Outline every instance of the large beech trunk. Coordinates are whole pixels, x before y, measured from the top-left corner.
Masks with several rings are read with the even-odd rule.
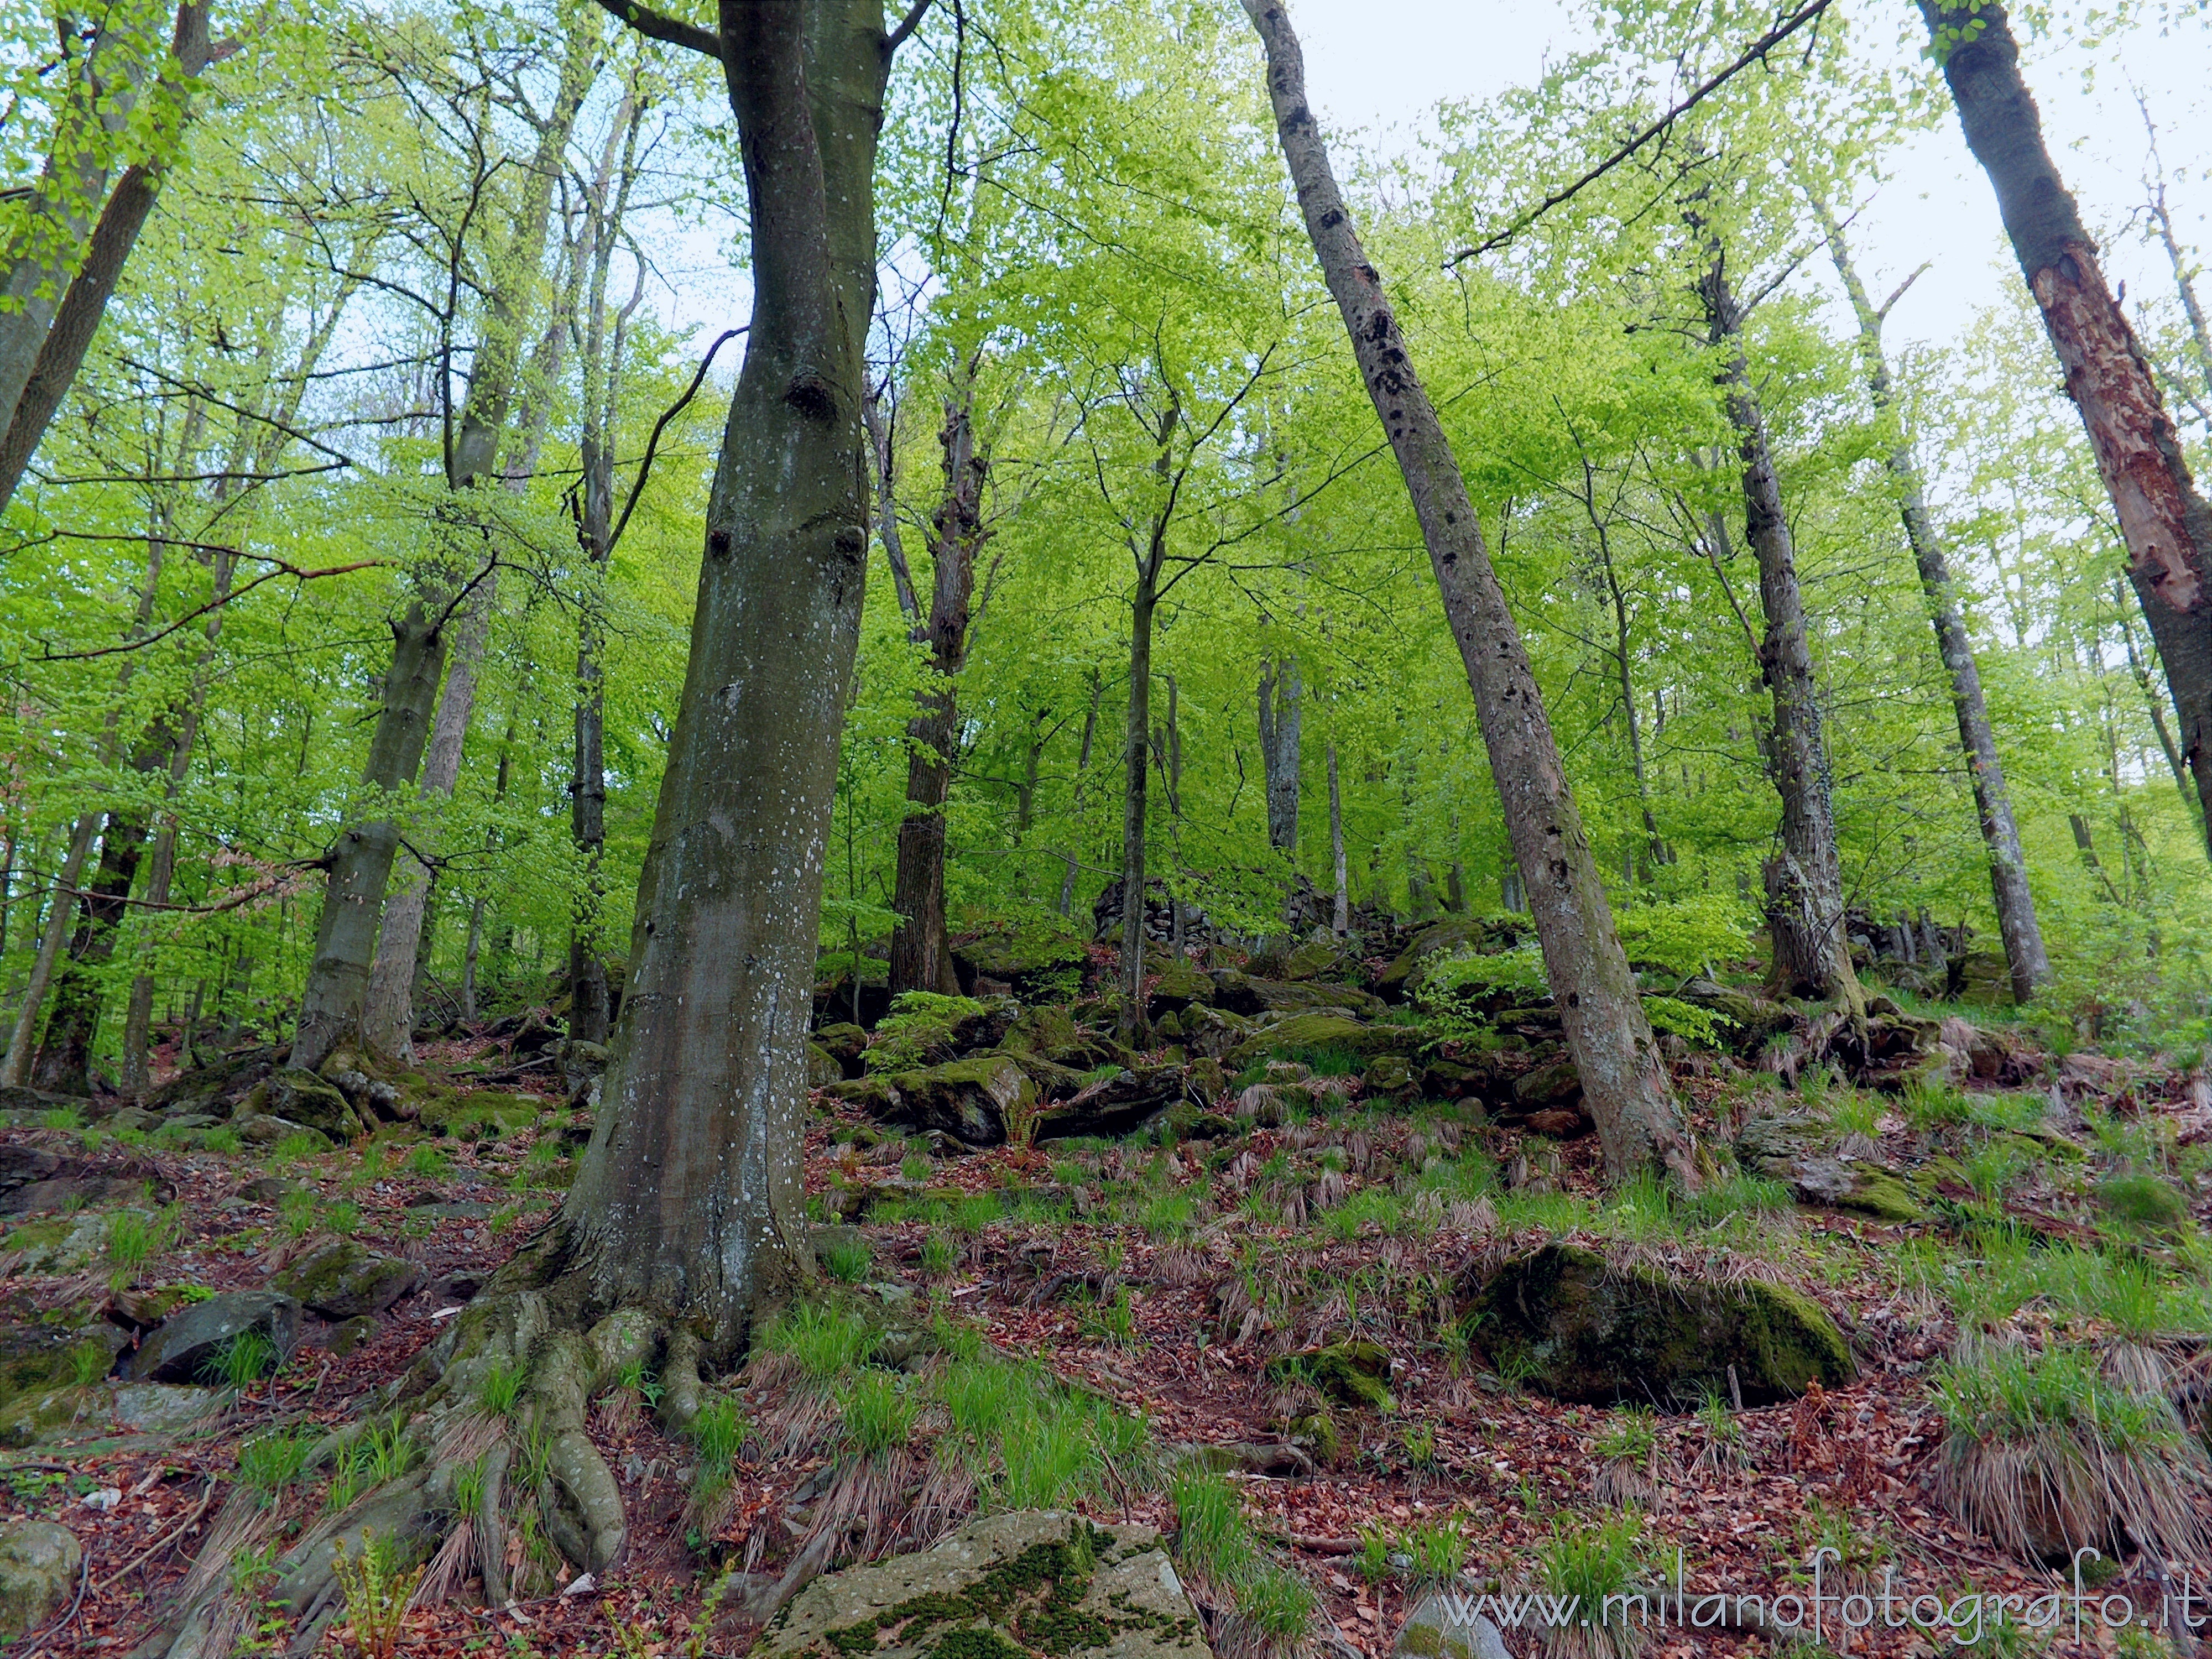
[[[742,148],[753,252],[752,322],[714,477],[688,670],[638,900],[629,976],[592,1139],[557,1223],[558,1255],[574,1297],[588,1308],[633,1307],[684,1320],[714,1355],[739,1352],[759,1302],[785,1288],[811,1258],[799,1169],[823,849],[835,797],[840,734],[857,645],[866,565],[863,341],[872,312],[875,256],[872,177],[890,51],[878,0],[759,0],[722,6],[718,41]]]
[[[893,905],[902,918],[892,933],[889,968],[889,991],[923,990],[957,995],[960,988],[949,948],[945,892],[946,845],[945,814],[958,731],[956,680],[965,663],[975,555],[988,536],[981,523],[988,460],[975,447],[972,423],[972,378],[964,376],[957,393],[946,398],[941,437],[945,489],[933,517],[932,593],[927,623],[914,630],[929,646],[931,681],[917,699],[921,711],[908,722],[908,771],[906,812],[898,832]]]
[[[1955,716],[1968,764],[1981,833],[1987,849],[1994,904],[2016,1001],[2027,1003],[2051,975],[2027,879],[2022,848],[1976,661],[1948,566],[1947,550],[1932,520],[1904,412],[1898,406],[1881,339],[1881,313],[1873,306],[1850,258],[1842,228],[1822,203],[1819,209],[1834,264],[1855,311],[1869,392],[1876,410],[1898,422],[1887,464],[1898,497],[1901,520],[1917,568],[1941,657],[1950,680]]]
[[[1265,785],[1269,846],[1296,859],[1300,800],[1300,751],[1302,728],[1302,687],[1297,659],[1287,657],[1276,663],[1262,659],[1258,690],[1259,726]]]
[[[2096,251],[2045,144],[2038,110],[2019,73],[2017,48],[2004,8],[1992,0],[1954,7],[1941,0],[1919,0],[1970,148],[1990,177],[2013,248],[2057,356],[2119,521],[2129,558],[2129,574],[2165,667],[2179,722],[2177,738],[2212,836],[2212,593],[2208,593],[2208,560],[2212,560],[2212,510],[2197,491],[2151,368],[2106,282]]]
[[[1278,130],[1312,243],[1410,493],[1463,662],[1567,1040],[1613,1175],[1662,1168],[1686,1187],[1697,1182],[1694,1153],[1645,1018],[1528,661],[1490,559],[1455,455],[1417,374],[1378,275],[1361,246],[1305,96],[1302,52],[1285,12],[1274,0],[1242,0],[1267,49],[1269,89]]]
[[[1737,434],[1748,540],[1757,558],[1765,629],[1758,657],[1774,708],[1767,765],[1781,800],[1780,848],[1762,866],[1776,986],[1788,994],[1837,1001],[1863,1018],[1865,999],[1850,961],[1824,725],[1790,529],[1761,406],[1753,388],[1741,344],[1743,314],[1727,274],[1724,253],[1717,247],[1699,287],[1712,343],[1726,354],[1721,377],[1729,417]]]

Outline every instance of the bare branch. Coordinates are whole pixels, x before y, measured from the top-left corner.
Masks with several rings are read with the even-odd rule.
[[[647,37],[680,46],[720,62],[723,58],[722,43],[719,33],[671,17],[630,0],[597,0],[601,8],[633,29]]]

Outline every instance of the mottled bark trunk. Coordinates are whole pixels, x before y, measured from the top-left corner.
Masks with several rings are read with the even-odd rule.
[[[1487,553],[1456,459],[1417,374],[1378,275],[1361,247],[1305,95],[1303,57],[1285,12],[1275,0],[1243,0],[1266,47],[1273,112],[1310,236],[1412,498],[1469,683],[1517,862],[1526,881],[1551,987],[1610,1171],[1617,1177],[1661,1167],[1686,1187],[1697,1183],[1694,1153],[1638,998],[1526,653]]]
[[[1094,669],[1091,678],[1089,700],[1072,792],[1071,815],[1074,822],[1073,832],[1079,841],[1085,815],[1087,775],[1092,755],[1103,690],[1102,678]],[[1058,914],[1064,917],[1071,915],[1079,869],[1079,858],[1073,848],[1063,854],[1063,877],[1057,905]]]
[[[1139,1042],[1146,1030],[1144,995],[1146,866],[1151,699],[1152,649],[1156,599],[1150,568],[1141,568],[1131,608],[1130,672],[1124,751],[1124,805],[1122,846],[1122,932],[1120,974],[1122,1003],[1119,1027],[1124,1042]]]
[[[1300,796],[1300,753],[1302,716],[1302,690],[1298,665],[1294,658],[1273,663],[1262,659],[1259,685],[1259,716],[1269,846],[1295,859]]]
[[[1336,746],[1332,741],[1327,747],[1327,768],[1329,805],[1329,828],[1334,881],[1333,931],[1340,937],[1349,931],[1349,902],[1348,873],[1341,805]]]
[[[1950,680],[1954,708],[1989,861],[1993,900],[2016,1001],[2027,1003],[2051,975],[2026,872],[2022,848],[1976,661],[1942,543],[1928,508],[1910,428],[1895,397],[1881,338],[1881,319],[1857,274],[1841,228],[1824,203],[1816,202],[1834,263],[1854,310],[1870,397],[1879,414],[1897,422],[1887,462],[1905,535],[1915,558],[1940,654]]]
[[[905,813],[897,836],[893,907],[902,916],[892,933],[889,970],[890,993],[919,990],[957,995],[960,988],[950,952],[945,895],[946,844],[945,814],[958,733],[957,681],[965,662],[975,556],[988,535],[981,520],[988,459],[975,448],[972,421],[972,379],[966,377],[946,401],[940,439],[944,459],[945,493],[933,517],[932,593],[927,623],[915,635],[929,647],[928,682],[918,697],[919,713],[908,722],[908,769]]]
[[[2194,781],[2207,835],[2212,836],[2212,596],[2207,593],[2208,559],[2212,559],[2212,510],[2197,491],[2150,367],[2105,281],[2095,248],[2045,145],[2037,108],[2020,75],[2017,48],[2004,8],[1990,0],[1954,9],[1944,0],[1919,0],[1970,148],[1990,176],[2017,260],[2040,312],[2117,514],[2130,559],[2129,572],[2166,673],[2178,720],[2178,740]]]
[[[92,880],[82,894],[66,964],[55,988],[52,1007],[32,1072],[33,1086],[59,1093],[86,1094],[91,1092],[91,1060],[106,991],[104,970],[111,960],[146,844],[148,823],[143,812],[109,813],[103,827],[100,854]]]
[[[799,1173],[823,853],[836,793],[840,735],[859,634],[866,563],[864,337],[872,310],[875,250],[871,180],[890,52],[878,0],[725,0],[719,37],[744,164],[753,254],[752,323],[714,477],[689,665],[636,908],[629,975],[594,1133],[557,1224],[560,1249],[587,1307],[635,1306],[685,1320],[713,1357],[740,1351],[762,1299],[781,1293],[811,1259]]]
[[[0,1059],[0,1086],[21,1086],[27,1082],[41,1010],[64,945],[69,936],[73,898],[100,822],[97,814],[85,814],[77,820],[53,889],[39,948],[19,1006],[4,1059]]]
[[[1850,962],[1823,716],[1789,526],[1762,410],[1752,386],[1741,341],[1743,315],[1727,273],[1724,253],[1717,247],[1699,287],[1711,343],[1724,355],[1720,375],[1728,415],[1737,435],[1748,541],[1757,559],[1765,625],[1758,657],[1774,708],[1767,764],[1781,802],[1780,848],[1762,866],[1775,985],[1787,994],[1836,1001],[1863,1019],[1865,999]]]
[[[477,1019],[480,956],[487,900],[481,888],[471,902],[469,924],[465,942],[461,994],[462,1019],[471,1024]],[[510,782],[513,749],[517,730],[517,708],[522,692],[519,687],[516,705],[511,705],[507,725],[500,750],[490,805],[495,816],[503,801]],[[487,852],[497,845],[496,828],[486,833]]]

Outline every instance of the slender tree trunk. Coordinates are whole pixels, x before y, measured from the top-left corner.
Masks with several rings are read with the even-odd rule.
[[[91,1059],[106,988],[102,971],[111,959],[146,842],[147,823],[143,811],[107,813],[101,838],[101,853],[92,879],[82,895],[66,965],[55,988],[52,1007],[31,1074],[33,1086],[64,1094],[91,1093]],[[142,769],[150,769],[159,757],[145,757]]]
[[[1150,683],[1155,598],[1151,566],[1141,565],[1131,609],[1130,676],[1126,728],[1122,872],[1121,1010],[1119,1026],[1124,1042],[1139,1041],[1146,1028],[1143,991],[1146,897],[1146,830],[1149,772]]]
[[[1349,931],[1349,899],[1348,876],[1336,749],[1333,741],[1327,747],[1327,764],[1329,799],[1329,828],[1334,881],[1333,931],[1340,938]]]
[[[470,921],[465,945],[461,998],[463,1020],[471,1024],[477,1019],[479,958],[487,898],[480,889],[471,902]],[[495,814],[503,803],[509,784],[513,749],[517,728],[517,714],[523,689],[518,688],[516,704],[511,707],[496,769],[491,806]],[[488,853],[497,845],[498,833],[495,823],[486,834],[485,844]]]
[[[915,989],[957,995],[959,985],[951,957],[945,900],[945,809],[958,734],[957,679],[964,666],[975,556],[989,533],[981,526],[982,494],[989,461],[975,447],[972,422],[973,368],[969,369],[943,407],[944,495],[933,516],[932,594],[926,630],[916,631],[929,645],[928,681],[908,729],[909,761],[905,811],[898,833],[893,908],[901,915],[891,938],[888,988],[893,994]]]
[[[1389,436],[1417,513],[1454,635],[1459,644],[1517,862],[1528,886],[1550,983],[1610,1171],[1617,1177],[1658,1166],[1686,1188],[1698,1182],[1694,1153],[1642,1007],[1517,628],[1504,599],[1449,441],[1421,385],[1377,274],[1360,245],[1306,97],[1302,52],[1279,0],[1242,0],[1267,49],[1269,90],[1278,131],[1316,253],[1343,316],[1365,385]]]
[[[1775,984],[1789,994],[1835,1001],[1863,1021],[1866,1001],[1850,961],[1823,720],[1790,533],[1762,410],[1752,386],[1741,339],[1744,317],[1728,277],[1724,252],[1715,240],[1711,264],[1698,284],[1712,344],[1727,354],[1721,376],[1729,417],[1738,436],[1747,537],[1758,562],[1765,629],[1758,657],[1774,704],[1768,769],[1781,799],[1780,849],[1763,865]]]
[[[1260,726],[1269,845],[1295,860],[1300,793],[1301,687],[1298,664],[1294,657],[1273,663],[1262,659],[1259,688]]]
[[[2207,592],[2208,566],[2212,566],[2212,512],[2196,487],[2150,367],[2105,281],[2096,252],[2044,143],[2039,113],[2019,72],[2017,48],[2005,9],[1994,0],[1954,8],[1945,0],[1918,0],[1970,147],[1990,176],[2018,262],[2041,314],[2117,513],[2130,558],[2129,574],[2145,614],[2174,700],[2181,750],[2195,781],[2206,835],[2212,837],[2212,595]]]
[[[21,1086],[27,1082],[37,1036],[40,1014],[63,946],[69,936],[72,902],[100,820],[96,812],[81,815],[69,842],[64,862],[56,881],[39,948],[16,1015],[4,1060],[0,1060],[0,1086]]]
[[[1080,841],[1085,812],[1087,775],[1091,758],[1103,689],[1100,675],[1094,669],[1072,793],[1071,815],[1074,822],[1073,835]],[[1064,865],[1063,876],[1057,908],[1062,917],[1071,915],[1079,868],[1078,854],[1072,849],[1063,853]]]
[[[1993,900],[2015,998],[2024,1005],[2051,979],[2051,969],[2027,876],[2024,856],[1970,638],[1960,611],[1945,548],[1928,509],[1910,428],[1897,402],[1881,341],[1881,319],[1861,282],[1842,230],[1825,203],[1816,200],[1832,258],[1855,312],[1870,397],[1878,412],[1898,422],[1887,464],[1898,495],[1901,520],[1918,570],[1941,657],[1950,678],[1954,707],[1989,860]]]
[[[714,1358],[741,1352],[757,1305],[787,1288],[811,1257],[799,1175],[823,850],[836,790],[839,740],[859,635],[867,557],[864,337],[874,306],[873,163],[890,52],[878,0],[762,0],[722,8],[719,39],[750,201],[754,312],[712,493],[690,661],[637,904],[630,972],[593,1135],[553,1235],[585,1324],[593,1309],[629,1306],[684,1320]]]

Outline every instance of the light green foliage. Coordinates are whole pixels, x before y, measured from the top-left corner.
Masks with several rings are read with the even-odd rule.
[[[136,1209],[119,1209],[110,1213],[106,1223],[104,1243],[111,1285],[118,1290],[134,1284],[149,1261],[170,1247],[180,1231],[181,1212],[173,1206],[151,1217]]]
[[[891,1012],[882,1020],[863,1058],[869,1072],[888,1075],[914,1070],[945,1055],[951,1029],[960,1021],[982,1012],[982,1004],[971,999],[910,990],[895,998]]]
[[[1555,1596],[1576,1598],[1593,1637],[1605,1651],[1625,1656],[1638,1651],[1644,1632],[1629,1611],[1620,1606],[1607,1609],[1607,1598],[1621,1596],[1637,1583],[1642,1550],[1640,1525],[1633,1516],[1624,1516],[1609,1520],[1571,1525],[1555,1519],[1549,1537],[1537,1547],[1539,1573],[1545,1589]]]

